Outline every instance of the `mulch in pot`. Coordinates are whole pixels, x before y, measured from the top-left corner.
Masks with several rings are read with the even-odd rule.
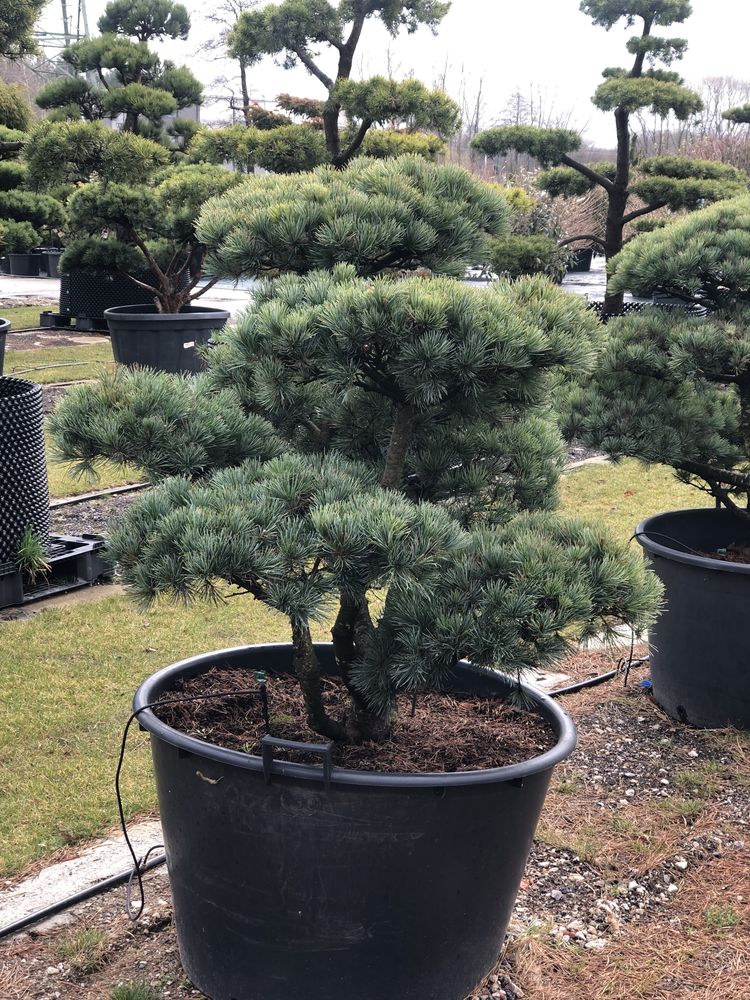
[[[746,544],[733,544],[710,551],[701,551],[700,554],[714,559],[729,562],[743,564],[750,564],[750,545]]]
[[[525,761],[554,747],[557,738],[548,723],[539,716],[500,699],[424,691],[417,696],[414,706],[410,695],[399,695],[397,719],[391,740],[383,744],[368,742],[357,745],[334,744],[333,761],[337,767],[367,771],[398,772],[453,772],[498,767]],[[183,733],[221,747],[251,754],[260,754],[260,739],[268,733],[277,738],[320,743],[323,739],[307,726],[299,688],[295,677],[268,675],[267,686],[270,728],[266,730],[259,697],[249,693],[187,703],[158,705],[154,712],[163,722]],[[259,688],[251,671],[213,668],[202,674],[179,682],[162,699]],[[345,717],[349,698],[343,683],[335,679],[323,680],[324,700],[330,717]],[[290,761],[319,764],[319,758],[295,751],[276,755]]]

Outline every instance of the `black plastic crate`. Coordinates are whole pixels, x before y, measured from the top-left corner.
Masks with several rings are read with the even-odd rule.
[[[46,558],[51,567],[47,575],[40,575],[33,583],[24,577],[16,564],[8,562],[0,564],[0,609],[23,604],[92,584],[113,577],[114,564],[103,557],[102,551],[106,540],[100,535],[85,534],[79,537],[50,535]]]

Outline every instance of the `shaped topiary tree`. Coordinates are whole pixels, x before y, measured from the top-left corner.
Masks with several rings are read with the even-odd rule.
[[[631,116],[646,108],[664,117],[670,114],[683,121],[703,107],[699,96],[687,87],[675,71],[654,67],[657,61],[669,66],[683,55],[687,44],[683,38],[667,38],[652,34],[654,27],[681,23],[692,13],[688,0],[648,0],[644,3],[627,0],[583,0],[579,8],[607,31],[624,19],[628,26],[641,21],[642,31],[628,40],[627,49],[635,57],[631,69],[607,68],[592,100],[597,109],[614,112],[617,144],[615,164],[585,163],[570,155],[581,146],[581,135],[571,130],[516,126],[498,127],[479,133],[472,141],[473,148],[492,156],[515,150],[536,157],[545,169],[539,177],[540,185],[553,195],[580,195],[595,187],[602,188],[608,198],[604,238],[588,233],[575,234],[567,242],[584,239],[599,245],[609,260],[622,249],[626,227],[659,209],[681,210],[701,208],[708,202],[739,195],[747,184],[743,173],[726,165],[672,156],[641,158],[636,156],[635,138],[629,126]],[[622,293],[608,286],[604,307],[605,313],[618,313],[622,307]],[[630,207],[634,196],[640,200],[636,207]]]
[[[53,119],[94,121],[124,115],[122,127],[125,131],[138,132],[163,139],[163,117],[202,101],[202,86],[187,67],[161,60],[148,46],[148,42],[165,38],[187,39],[190,23],[186,7],[170,0],[138,0],[134,3],[112,0],[99,20],[100,37],[82,39],[62,51],[62,57],[75,75],[62,77],[46,84],[37,94],[36,101],[41,108],[49,110]]]
[[[650,634],[653,689],[657,701],[672,717],[697,726],[750,728],[750,690],[744,617],[750,596],[750,337],[747,332],[750,301],[750,199],[746,196],[695,213],[660,230],[635,238],[614,261],[612,281],[614,288],[640,290],[648,283],[706,307],[708,315],[702,319],[651,309],[636,316],[615,319],[607,326],[607,344],[591,374],[567,399],[567,430],[616,458],[631,456],[672,467],[678,479],[712,498],[716,507],[664,512],[644,520],[635,533],[665,585],[666,607]]]
[[[290,617],[297,671],[312,729],[334,740],[385,739],[392,730],[396,693],[436,686],[462,655],[515,672],[562,654],[571,635],[591,635],[623,619],[640,630],[654,611],[658,590],[637,559],[596,529],[538,512],[553,505],[560,454],[549,410],[549,389],[563,373],[590,365],[599,326],[583,305],[539,277],[480,293],[446,277],[370,278],[379,272],[420,265],[459,274],[489,232],[501,232],[505,213],[503,196],[459,170],[409,158],[375,163],[355,162],[343,173],[326,168],[302,179],[254,178],[205,206],[197,230],[210,249],[209,268],[233,275],[300,271],[264,285],[246,314],[211,353],[202,391],[223,393],[246,418],[261,418],[290,452],[266,464],[247,451],[248,463],[212,473],[210,458],[185,469],[201,481],[171,480],[135,506],[112,541],[127,578],[143,599],[167,592],[187,598],[216,593],[220,583],[236,586]],[[155,412],[165,411],[175,386],[154,375],[132,375],[110,409],[111,391],[84,387],[66,396],[52,424],[62,454],[90,463],[98,457],[133,456],[146,381],[165,394]],[[311,624],[333,607],[338,603],[332,635],[352,704],[344,718],[329,718],[321,702],[321,669],[311,639]],[[167,438],[136,456],[155,476],[176,470]],[[383,586],[388,592],[377,622],[371,617],[370,592]]]
[[[287,69],[300,64],[327,90],[327,98],[319,105],[294,103],[292,110],[320,113],[328,161],[338,167],[346,165],[358,152],[372,126],[401,121],[410,129],[422,129],[445,136],[452,134],[459,125],[459,108],[441,91],[431,91],[417,80],[396,81],[378,77],[362,81],[351,80],[355,60],[367,20],[379,20],[394,37],[402,28],[411,33],[423,24],[435,31],[450,5],[432,0],[408,0],[404,2],[389,0],[359,0],[337,3],[326,0],[283,0],[278,4],[267,4],[258,10],[242,11],[228,37],[231,55],[250,65],[269,55],[282,56]],[[329,75],[320,63],[317,48],[325,45],[336,60],[336,75]],[[340,122],[342,111],[346,114],[349,124],[344,130]]]
[[[613,290],[632,290],[637,294],[654,287],[709,309],[708,319],[689,319],[667,312],[652,311],[614,322],[608,329],[607,346],[598,361],[591,379],[573,392],[568,402],[567,430],[615,457],[631,456],[671,466],[681,480],[709,493],[720,504],[747,518],[750,505],[750,349],[746,318],[750,302],[750,201],[747,197],[720,203],[631,242],[613,262],[611,283]]]

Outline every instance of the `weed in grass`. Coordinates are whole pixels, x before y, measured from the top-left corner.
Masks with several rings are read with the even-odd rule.
[[[575,792],[581,787],[583,780],[581,776],[576,774],[568,776],[560,781],[555,788],[558,793],[567,795]]]
[[[33,525],[27,523],[16,552],[16,560],[20,570],[33,584],[39,576],[46,576],[52,568],[46,557],[46,549],[43,539],[34,529]]]
[[[97,928],[82,928],[68,936],[61,939],[57,946],[57,952],[60,959],[66,962],[75,974],[86,974],[94,971],[101,966],[107,949],[108,937],[105,931]]]
[[[617,816],[613,816],[607,821],[607,825],[613,832],[628,835],[633,835],[638,833],[638,827],[635,822],[625,817]]]
[[[536,837],[538,841],[556,849],[567,851],[578,857],[583,861],[592,864],[596,863],[602,851],[602,844],[595,831],[590,827],[583,827],[577,833],[563,834],[543,824],[537,829]]]
[[[682,819],[688,823],[694,822],[703,811],[705,804],[704,799],[692,799],[668,798],[658,803],[660,809],[676,818]]]
[[[674,778],[675,785],[696,798],[708,799],[718,791],[720,786],[718,778],[722,771],[721,765],[715,761],[706,761],[695,768],[677,771]]]
[[[704,917],[707,925],[712,928],[718,930],[727,930],[738,925],[740,921],[740,916],[732,906],[728,905],[711,905],[704,912]]]
[[[137,983],[133,982],[120,984],[113,989],[110,995],[110,1000],[159,1000],[158,994],[151,986],[146,983]]]

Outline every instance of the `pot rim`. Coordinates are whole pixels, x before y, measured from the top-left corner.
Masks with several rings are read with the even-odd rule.
[[[186,319],[193,317],[204,321],[208,319],[221,319],[223,325],[230,317],[229,311],[208,306],[194,305],[187,305],[181,313],[158,313],[156,307],[143,304],[109,306],[103,314],[106,319],[111,318],[117,320],[142,320],[146,322],[153,322],[156,317],[159,322],[177,322],[184,323]],[[130,311],[138,309],[138,312]]]
[[[557,742],[550,750],[520,763],[494,768],[456,772],[390,772],[364,771],[332,767],[330,783],[364,786],[426,788],[489,784],[520,780],[549,769],[572,754],[577,742],[577,729],[569,715],[547,694],[529,684],[522,684],[522,689],[534,704],[534,709],[551,724],[557,735]],[[260,756],[223,748],[180,732],[161,721],[148,706],[188,667],[216,666],[219,659],[238,658],[253,650],[291,648],[291,643],[269,643],[227,648],[186,658],[161,669],[144,680],[134,694],[133,709],[142,728],[180,750],[245,770],[263,773],[263,764]],[[320,766],[275,760],[272,773],[293,778],[320,781],[322,770]],[[478,670],[466,661],[460,661],[459,666],[469,670]],[[497,679],[515,683],[512,679],[496,671]],[[315,643],[316,647],[332,648],[332,643]]]
[[[41,398],[42,394],[42,389],[41,384],[9,374],[5,375],[0,374],[0,383],[11,389],[10,393],[6,395],[0,395],[0,407],[11,402],[16,402],[20,399],[27,400],[33,398]],[[0,335],[6,332],[0,325]]]
[[[658,542],[648,535],[650,530],[655,536],[661,534],[655,529],[661,518],[678,515],[691,515],[732,517],[732,512],[724,509],[708,508],[688,508],[672,511],[668,511],[653,515],[641,521],[635,529],[635,539],[649,555],[695,567],[697,569],[745,575],[750,575],[750,563],[735,563],[690,552],[683,552],[662,542]],[[675,543],[687,545],[677,538],[673,538]]]

